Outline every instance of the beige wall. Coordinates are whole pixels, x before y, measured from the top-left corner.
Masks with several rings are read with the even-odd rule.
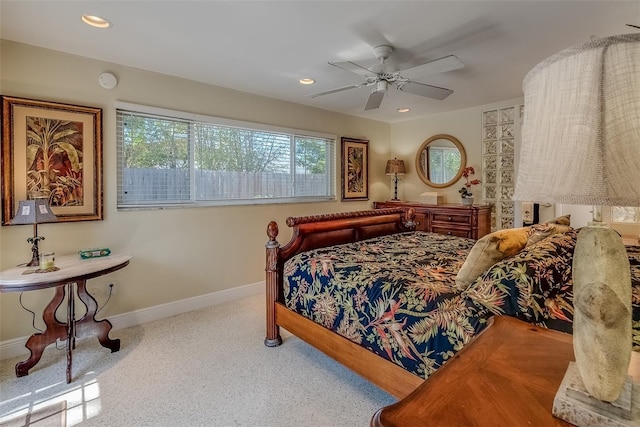
[[[524,98],[517,98],[497,103],[460,110],[444,114],[430,116],[425,119],[412,120],[392,125],[391,130],[391,144],[390,151],[391,155],[404,160],[407,167],[407,174],[399,184],[398,193],[400,199],[417,201],[421,193],[429,191],[444,195],[444,203],[459,203],[460,196],[458,191],[464,182],[463,177],[454,185],[442,189],[430,187],[421,181],[415,170],[415,159],[417,151],[424,141],[437,134],[448,134],[454,136],[461,142],[465,149],[467,157],[467,166],[473,166],[476,172],[474,178],[481,179],[482,175],[481,166],[481,129],[481,121],[482,111],[514,105],[522,104]],[[479,198],[480,194],[473,194]]]
[[[72,254],[81,248],[105,246],[134,255],[130,266],[109,276],[88,281],[89,289],[110,281],[117,281],[117,292],[100,316],[109,316],[257,282],[264,280],[264,250],[266,224],[275,219],[280,225],[280,243],[287,242],[291,234],[284,223],[285,217],[370,208],[370,202],[333,202],[286,205],[263,205],[132,211],[118,212],[116,206],[115,100],[221,117],[335,134],[370,140],[370,201],[391,199],[390,179],[383,174],[386,160],[395,156],[406,161],[408,173],[399,184],[399,198],[416,201],[423,191],[437,191],[445,195],[445,202],[458,202],[458,190],[462,181],[447,189],[431,189],[420,180],[415,171],[415,153],[424,140],[435,134],[448,133],[459,139],[467,151],[467,164],[476,167],[477,177],[481,177],[481,114],[483,110],[523,103],[521,98],[392,125],[285,102],[209,85],[2,40],[0,47],[0,94],[103,108],[104,204],[104,221],[39,225],[40,234],[47,238],[41,244],[43,251],[54,251],[58,254]],[[0,294],[0,342],[32,334],[30,314],[20,308],[17,294]],[[32,231],[26,226],[4,227],[0,228],[0,268],[6,269],[28,260],[31,254],[26,239]],[[51,297],[52,290],[26,292],[23,299],[26,306],[39,314]],[[114,90],[105,90],[98,85],[97,76],[106,70],[113,73],[120,79]]]
[[[287,242],[291,234],[284,223],[285,217],[370,208],[370,202],[339,202],[152,210],[117,212],[116,207],[115,100],[233,119],[250,121],[370,140],[370,200],[388,199],[389,185],[383,169],[389,154],[390,125],[190,81],[1,40],[0,61],[0,94],[103,108],[104,204],[104,221],[39,225],[40,234],[47,238],[40,244],[43,251],[54,251],[58,254],[72,254],[83,248],[103,246],[132,254],[134,258],[128,267],[107,277],[89,280],[90,289],[113,279],[117,282],[117,292],[100,316],[107,316],[122,313],[257,282],[264,280],[264,250],[266,225],[271,220],[279,221],[281,234],[280,243]],[[20,308],[17,294],[0,294],[0,342],[32,334],[30,314]],[[30,252],[26,239],[32,231],[28,226],[2,226],[0,230],[0,268],[6,269],[28,260]],[[24,304],[39,314],[52,295],[52,290],[25,292]],[[119,85],[111,91],[98,86],[98,75],[106,71],[114,73],[119,79]]]

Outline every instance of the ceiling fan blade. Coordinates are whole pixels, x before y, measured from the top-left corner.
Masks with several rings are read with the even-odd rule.
[[[453,90],[411,81],[404,82],[400,82],[396,83],[396,88],[401,91],[440,100],[443,100],[453,93]]]
[[[386,92],[387,91],[379,91],[375,90],[377,91],[372,91],[369,96],[366,104],[364,110],[366,111],[379,108]]]
[[[408,68],[403,68],[400,65],[400,71],[407,72],[417,75],[423,76],[436,74],[464,68],[464,64],[454,55],[449,55],[437,59],[426,62],[415,64],[407,63]]]
[[[355,85],[351,85],[337,88],[321,92],[319,92],[307,95],[307,97],[313,98],[321,96],[339,92],[351,89],[358,88],[365,86],[367,85],[365,84],[353,84]]]
[[[334,66],[357,74],[366,77],[378,77],[375,73],[359,65],[349,61],[344,62],[329,62],[329,64]]]

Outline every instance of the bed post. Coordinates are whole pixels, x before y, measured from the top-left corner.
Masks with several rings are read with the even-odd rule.
[[[269,239],[266,245],[266,330],[267,330],[264,344],[269,347],[279,346],[282,342],[279,332],[279,327],[276,323],[275,314],[275,304],[278,298],[278,276],[277,267],[278,253],[280,245],[276,239],[279,231],[276,221],[272,221],[268,224],[267,233]]]
[[[408,229],[412,231],[414,231],[417,225],[415,221],[415,210],[414,208],[410,208],[406,211],[405,215],[405,219],[404,226]]]

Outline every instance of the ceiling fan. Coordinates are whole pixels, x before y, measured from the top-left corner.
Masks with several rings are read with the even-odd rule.
[[[330,65],[355,73],[366,78],[363,83],[350,85],[308,95],[312,98],[361,87],[376,86],[371,91],[364,109],[365,111],[379,108],[390,85],[401,91],[436,99],[442,100],[452,94],[453,90],[425,84],[413,81],[401,75],[401,71],[413,70],[420,68],[420,72],[427,75],[463,68],[464,64],[454,55],[450,55],[437,59],[417,64],[410,64],[408,68],[397,70],[387,64],[386,61],[395,49],[389,45],[380,45],[373,49],[380,63],[375,66],[366,68],[350,61],[342,62],[329,62]]]

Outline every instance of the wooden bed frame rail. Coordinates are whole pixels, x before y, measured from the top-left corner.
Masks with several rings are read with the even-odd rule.
[[[363,348],[334,332],[288,309],[285,304],[283,294],[283,268],[286,261],[301,252],[334,245],[354,242],[375,237],[415,230],[414,209],[406,210],[395,208],[287,218],[286,222],[289,227],[293,227],[292,239],[285,245],[281,247],[277,240],[279,230],[276,222],[272,221],[268,224],[267,233],[269,239],[266,244],[266,332],[265,345],[271,347],[279,346],[282,342],[280,327],[284,328],[393,395],[402,398],[419,386],[424,380],[397,365]]]

